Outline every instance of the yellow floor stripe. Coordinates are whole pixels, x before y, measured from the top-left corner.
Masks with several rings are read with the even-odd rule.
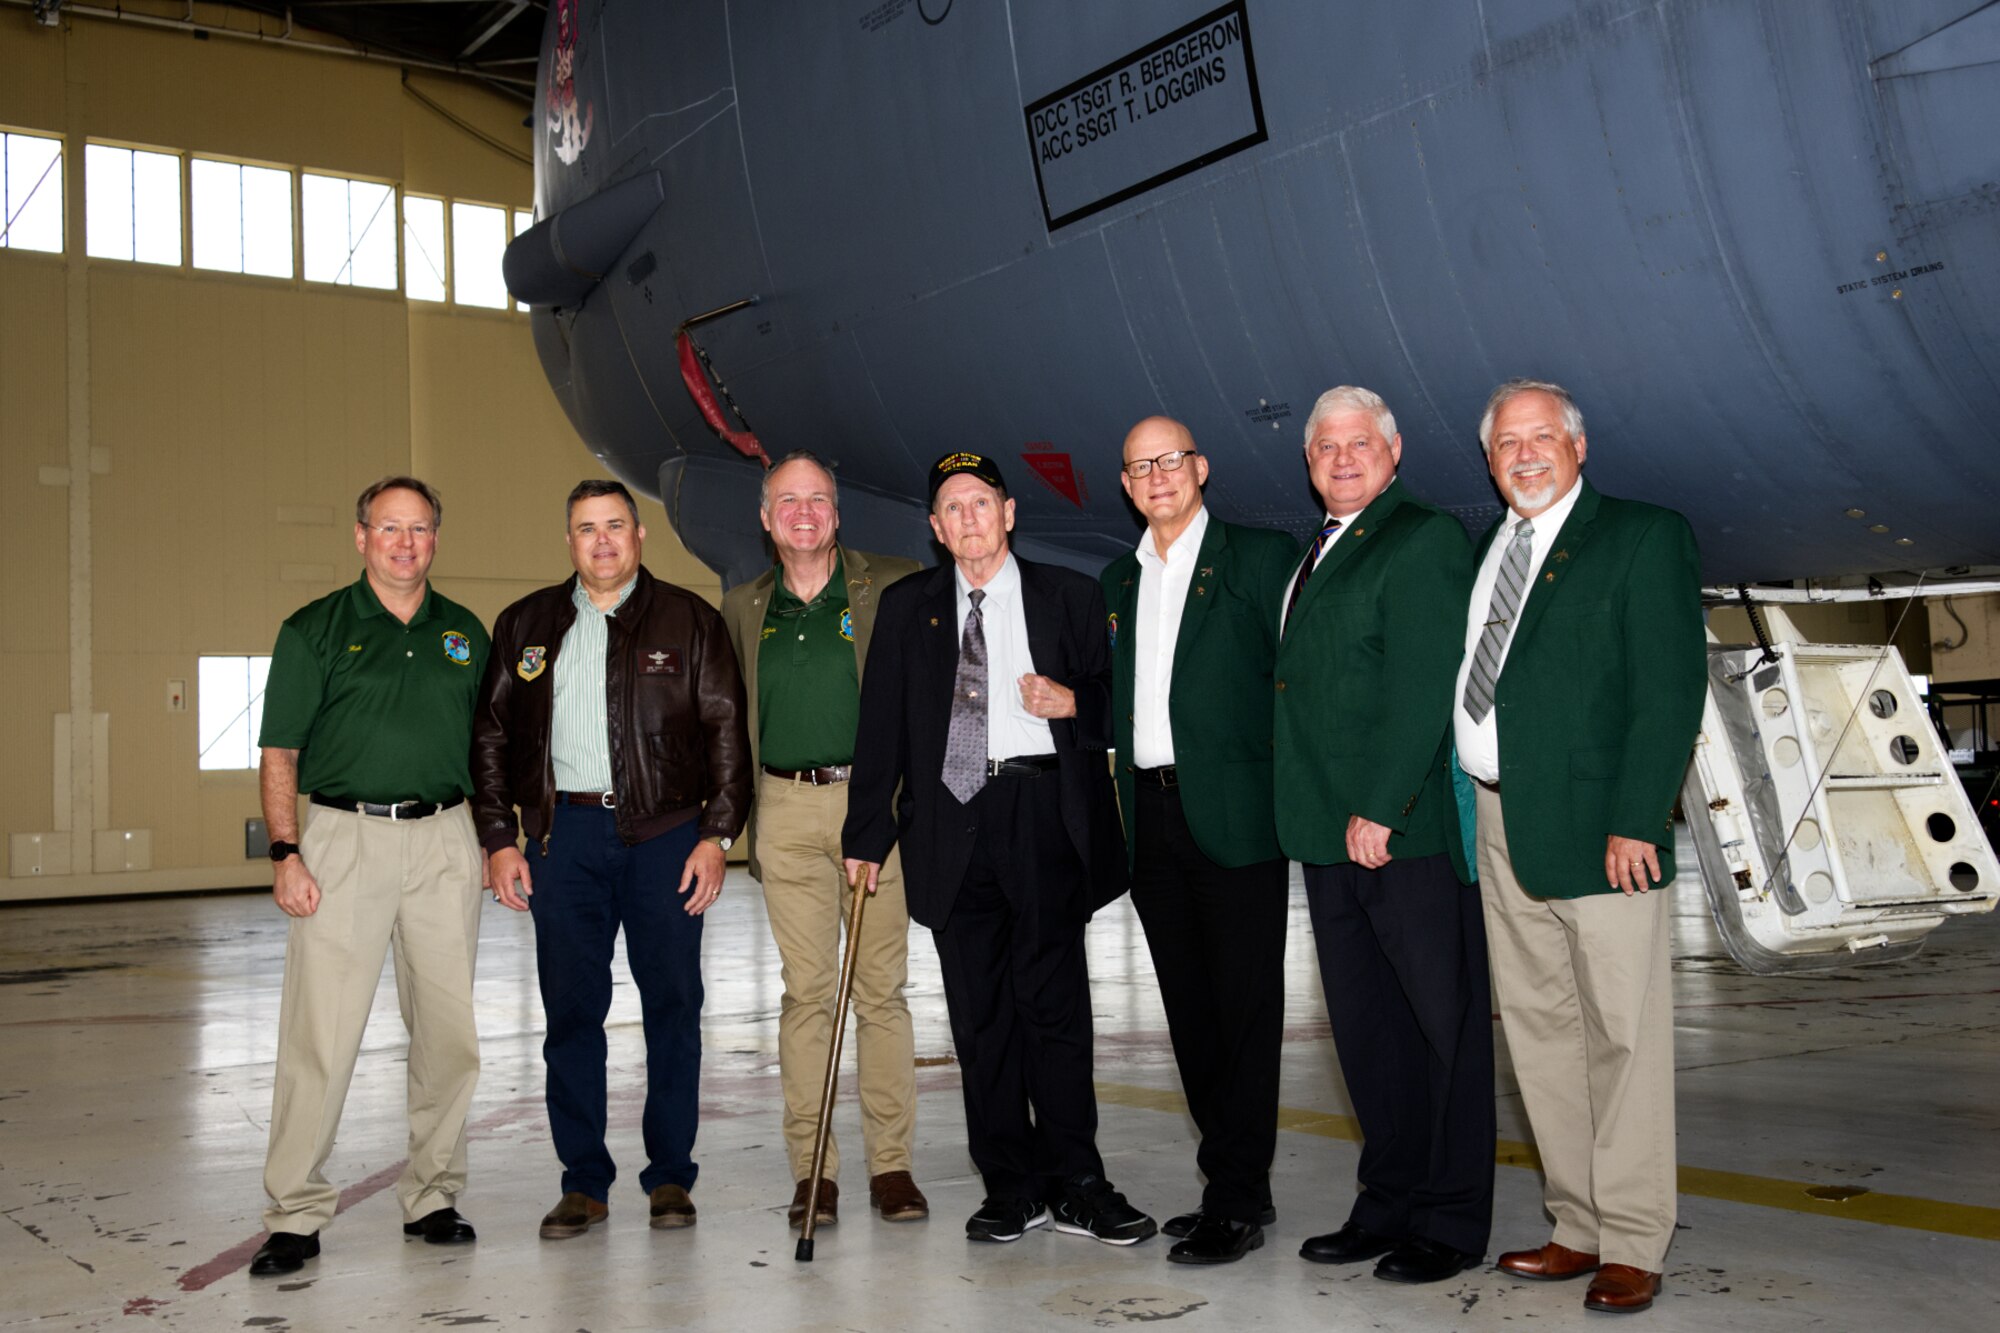
[[[1678,1187],[1682,1194],[1814,1215],[2000,1242],[2000,1209],[1875,1192],[1864,1193],[1837,1202],[1809,1196],[1810,1183],[1683,1165],[1678,1169]],[[1362,1140],[1358,1123],[1351,1116],[1281,1106],[1278,1117],[1280,1129],[1354,1142]],[[1127,1107],[1180,1114],[1186,1111],[1185,1099],[1179,1092],[1101,1082],[1096,1085],[1099,1100]],[[1539,1170],[1540,1159],[1532,1144],[1502,1139],[1496,1144],[1496,1160],[1499,1165]]]

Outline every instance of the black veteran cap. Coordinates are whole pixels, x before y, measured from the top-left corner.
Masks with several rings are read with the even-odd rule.
[[[955,474],[970,473],[1002,493],[1006,489],[996,462],[988,457],[973,452],[955,451],[944,455],[934,464],[930,472],[929,493],[933,500],[944,481]]]

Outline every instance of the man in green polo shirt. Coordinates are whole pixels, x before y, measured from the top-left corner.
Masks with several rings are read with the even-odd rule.
[[[393,943],[401,1008],[408,1031],[409,1158],[396,1186],[406,1234],[439,1244],[471,1242],[475,1232],[453,1206],[466,1178],[465,1121],[480,1066],[471,999],[484,863],[469,815],[471,717],[490,645],[478,619],[428,586],[442,510],[435,492],[416,477],[393,476],[369,486],[356,502],[355,544],[364,561],[363,578],[296,611],[280,628],[267,685],[261,735],[260,787],[274,865],[274,901],[290,918],[265,1185],[272,1203],[263,1216],[270,1235],[251,1263],[253,1277],[292,1273],[320,1252],[319,1231],[334,1216],[340,1193],[324,1175],[385,954]],[[309,792],[313,816],[300,839],[297,798]]]
[[[788,1219],[802,1226],[811,1186],[811,1161],[826,1053],[831,1038],[845,892],[840,841],[858,722],[860,678],[879,595],[887,585],[920,567],[912,561],[852,551],[838,544],[837,488],[831,473],[815,456],[802,450],[783,459],[765,475],[759,513],[779,558],[776,566],[724,596],[723,610],[755,713],[750,736],[759,774],[750,830],[750,867],[763,886],[768,916],[782,958],[784,986],[779,1042],[786,1147],[795,1186]],[[927,1202],[910,1175],[915,1105],[913,1033],[904,988],[907,978],[908,919],[899,859],[892,852],[864,918],[853,988],[863,1137],[869,1165],[871,1202],[886,1221],[918,1220],[928,1215]],[[829,1139],[815,1225],[837,1221],[838,1147]]]

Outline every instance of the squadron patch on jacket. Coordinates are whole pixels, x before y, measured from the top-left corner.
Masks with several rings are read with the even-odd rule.
[[[443,652],[448,659],[461,666],[469,665],[472,657],[469,638],[463,632],[453,631],[445,631],[442,636]]]
[[[547,651],[545,646],[531,646],[523,648],[521,656],[515,669],[518,676],[525,681],[532,681],[545,671],[547,660]]]
[[[851,608],[842,612],[839,625],[839,631],[842,638],[850,642],[854,641],[854,634]]]
[[[640,655],[640,672],[644,675],[678,675],[682,673],[682,655],[679,649],[654,650]]]
[[[1107,615],[1110,646],[1115,650],[1118,632],[1118,615],[1114,612]]]

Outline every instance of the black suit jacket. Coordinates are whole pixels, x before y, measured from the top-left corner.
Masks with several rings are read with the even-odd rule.
[[[969,862],[976,826],[970,813],[945,787],[941,775],[959,647],[954,566],[949,564],[902,579],[883,592],[864,673],[858,733],[843,840],[845,856],[879,863],[900,842],[910,916],[924,926],[939,930],[948,918]],[[1073,571],[1015,557],[1020,572],[1030,651],[1035,671],[1071,688],[1076,697],[1076,717],[1051,721],[1064,826],[1086,873],[1070,883],[1033,885],[1038,912],[1080,923],[1126,889],[1126,857],[1107,758],[1111,737],[1111,661],[1104,603],[1097,581]],[[992,691],[1017,689],[1016,681],[995,681]]]

